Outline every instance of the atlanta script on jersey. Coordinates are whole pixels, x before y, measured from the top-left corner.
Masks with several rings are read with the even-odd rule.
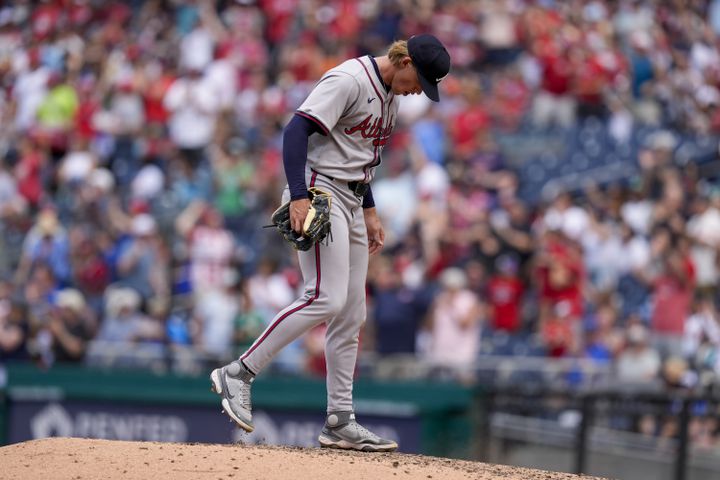
[[[373,176],[375,167],[380,164],[382,150],[396,123],[398,104],[392,92],[386,92],[371,60],[369,56],[349,60],[330,70],[320,79],[306,100],[298,109],[296,113],[314,120],[322,129],[325,135],[312,135],[309,140],[308,165],[313,169],[339,180],[369,182]]]

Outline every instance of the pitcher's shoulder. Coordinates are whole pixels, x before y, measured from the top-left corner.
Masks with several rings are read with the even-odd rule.
[[[357,79],[361,74],[364,74],[365,66],[361,58],[351,58],[336,66],[326,72],[323,77],[334,74],[344,74],[352,77]]]

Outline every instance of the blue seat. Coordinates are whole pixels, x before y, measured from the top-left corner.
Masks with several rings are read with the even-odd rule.
[[[648,140],[661,128],[654,126],[639,126],[633,130],[630,143],[624,144],[617,144],[610,138],[606,125],[601,121],[592,117],[566,130],[547,132],[535,135],[520,148],[516,142],[509,142],[508,146],[517,154],[514,165],[520,181],[519,194],[522,199],[531,203],[552,197],[552,193],[558,189],[582,190],[586,179],[593,178],[601,187],[611,183],[622,183],[637,173],[639,168],[637,155],[640,149],[646,148]],[[681,145],[678,149],[678,162],[697,162],[715,159],[717,155],[718,139],[714,137],[705,136],[701,137],[680,137]],[[548,146],[543,150],[543,142]]]

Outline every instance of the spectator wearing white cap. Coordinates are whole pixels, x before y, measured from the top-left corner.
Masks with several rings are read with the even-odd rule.
[[[555,198],[546,213],[543,219],[543,223],[545,227],[551,230],[560,230],[568,237],[579,242],[587,232],[590,226],[590,219],[585,209],[574,204],[571,195],[567,192],[561,192]]]
[[[86,342],[95,334],[95,320],[88,308],[85,298],[79,290],[68,288],[58,292],[56,296],[57,316],[52,318],[50,322],[50,329],[54,336],[55,354],[56,361],[76,361],[81,360],[86,348]]]
[[[431,335],[427,358],[434,364],[455,369],[459,372],[467,371],[473,364],[479,351],[481,321],[484,314],[482,304],[476,294],[467,289],[467,278],[465,273],[461,268],[451,267],[442,273],[440,279],[441,290],[437,295],[430,310],[427,327]]]
[[[646,327],[638,323],[629,326],[626,333],[626,347],[619,356],[617,360],[616,367],[617,375],[619,380],[638,384],[651,383],[657,380],[661,365],[661,361],[660,354],[649,345],[649,333]]]
[[[97,339],[102,342],[125,343],[132,343],[156,340],[162,337],[162,328],[157,322],[146,316],[140,310],[142,299],[138,292],[131,288],[114,286],[108,289],[105,296],[105,315]]]
[[[87,343],[93,336],[95,332],[95,320],[86,303],[82,293],[75,289],[68,288],[58,291],[55,295],[52,307],[49,311],[48,317],[39,330],[35,331],[30,346],[33,354],[39,357],[40,361],[47,366],[57,362],[78,362],[82,360],[86,351]]]
[[[116,213],[121,208],[117,205],[115,191],[115,180],[111,172],[105,168],[94,168],[77,188],[73,190],[74,202],[71,214],[74,220],[79,220],[95,228],[110,231],[114,230],[114,221],[117,217]]]
[[[131,197],[134,199],[149,201],[157,197],[162,192],[165,182],[165,174],[157,165],[150,163],[141,168],[134,177],[130,185]]]
[[[62,160],[58,173],[59,178],[62,183],[70,186],[73,188],[88,178],[95,168],[98,162],[97,156],[89,147],[87,140],[79,137],[74,137],[71,146],[68,150],[68,152]]]

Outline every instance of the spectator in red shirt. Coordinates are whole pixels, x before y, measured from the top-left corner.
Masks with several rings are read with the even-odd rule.
[[[583,314],[582,291],[585,278],[585,273],[581,255],[577,246],[560,231],[549,230],[545,233],[544,240],[536,257],[536,269],[535,276],[539,288],[540,298],[541,320],[561,302],[567,303],[569,310],[569,316],[578,321]]]
[[[167,92],[176,79],[177,75],[176,71],[170,64],[161,64],[160,71],[153,76],[149,75],[144,78],[145,83],[143,92],[144,108],[145,118],[148,124],[153,124],[162,125],[166,124],[169,118],[169,114],[163,104],[163,100]]]
[[[607,112],[604,101],[603,92],[607,85],[608,80],[605,75],[605,72],[598,60],[597,56],[591,55],[591,53],[582,48],[573,49],[573,55],[571,59],[573,66],[574,75],[573,82],[573,89],[577,99],[577,113],[579,117],[599,117],[604,118]]]
[[[49,1],[36,7],[31,14],[31,18],[32,32],[36,40],[46,40],[57,28],[61,20],[63,13],[63,8],[60,1]]]
[[[531,115],[533,123],[536,127],[545,128],[555,123],[561,127],[568,128],[574,124],[576,112],[576,101],[572,93],[573,66],[570,60],[568,48],[562,49],[557,43],[545,43],[537,46],[538,51],[538,58],[541,66],[542,74],[541,87],[534,99]]]
[[[555,305],[540,325],[540,334],[547,350],[548,356],[553,357],[562,357],[570,355],[576,352],[579,346],[579,322],[576,322],[573,318],[570,304],[564,300]]]
[[[261,0],[260,7],[265,14],[267,19],[266,26],[267,24],[266,36],[271,44],[276,44],[286,39],[291,29],[291,25],[299,3],[297,0]]]
[[[97,314],[101,312],[104,292],[110,282],[111,276],[110,267],[103,255],[97,240],[93,238],[90,232],[79,229],[71,238],[71,258],[72,278],[73,282],[84,296],[90,306]]]
[[[306,82],[315,81],[322,76],[323,72],[318,69],[322,64],[322,53],[319,47],[318,42],[314,35],[305,32],[295,44],[290,45],[283,50],[283,55],[280,62],[283,70],[290,74],[295,82]]]
[[[78,82],[77,86],[80,102],[75,116],[74,123],[75,133],[79,138],[90,141],[97,133],[97,127],[95,121],[95,116],[101,109],[103,91],[97,87],[97,83],[93,80],[85,80]]]
[[[455,151],[459,157],[466,157],[475,152],[478,148],[478,143],[479,133],[488,128],[490,124],[490,118],[482,103],[482,92],[477,82],[472,81],[463,83],[462,91],[464,102],[464,106],[452,120],[451,127],[451,134]]]
[[[37,208],[43,196],[42,170],[46,162],[46,156],[35,142],[26,136],[20,138],[19,149],[20,158],[14,169],[14,174],[17,181],[18,190],[32,208]]]
[[[695,282],[695,269],[689,256],[680,248],[671,248],[662,260],[662,270],[653,281],[651,328],[654,335],[654,342],[663,352],[677,355],[681,354],[683,333],[686,319],[690,316]]]
[[[502,255],[495,261],[496,273],[489,279],[487,287],[487,299],[489,303],[493,329],[516,333],[521,329],[521,301],[524,289],[518,273],[518,261],[510,255]]]
[[[525,83],[518,68],[511,66],[507,68],[507,73],[493,77],[490,108],[493,122],[504,131],[514,132],[521,123],[530,98],[531,93],[528,87]]]

